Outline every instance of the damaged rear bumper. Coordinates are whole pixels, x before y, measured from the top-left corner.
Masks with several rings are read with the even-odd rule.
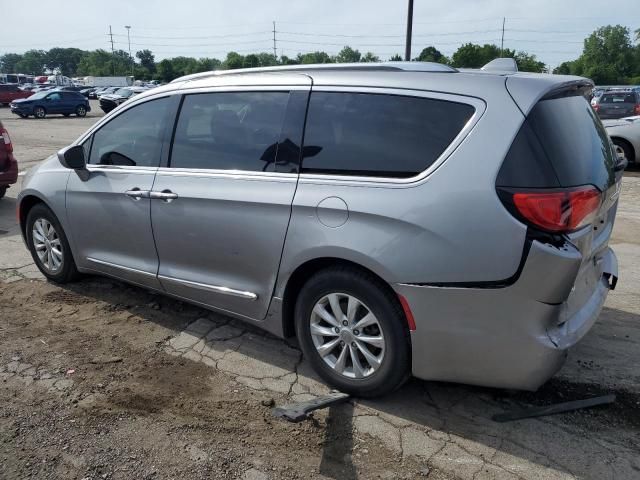
[[[514,389],[535,390],[561,368],[570,347],[576,344],[589,330],[597,320],[608,293],[617,280],[617,260],[612,250],[606,246],[589,261],[584,261],[579,250],[570,243],[557,247],[534,240],[519,278],[511,285],[500,288],[465,288],[400,284],[394,285],[395,290],[406,298],[415,318],[416,330],[411,332],[412,350],[412,373],[418,378]]]

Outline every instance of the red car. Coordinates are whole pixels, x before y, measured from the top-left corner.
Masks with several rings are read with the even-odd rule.
[[[8,105],[10,103],[14,100],[30,97],[33,93],[33,92],[25,90],[21,90],[18,85],[10,84],[0,84],[0,104]]]
[[[13,148],[9,134],[0,121],[0,199],[4,196],[8,187],[17,182],[18,174],[18,167],[17,162],[13,154]]]

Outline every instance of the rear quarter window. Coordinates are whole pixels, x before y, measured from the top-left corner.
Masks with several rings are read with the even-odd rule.
[[[331,92],[315,92],[311,94],[304,140],[304,155],[301,172],[310,173],[405,178],[415,176],[432,165],[462,130],[475,112],[475,108],[467,104],[427,98],[382,94]]]

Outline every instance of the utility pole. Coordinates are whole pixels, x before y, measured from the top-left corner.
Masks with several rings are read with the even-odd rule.
[[[505,23],[506,19],[507,18],[503,17],[502,29],[501,46],[500,53],[500,57],[502,57],[503,56],[504,44]]]
[[[405,57],[405,61],[411,61],[411,52],[412,34],[413,12],[413,0],[408,0],[407,28],[406,33]]]
[[[129,54],[129,59],[131,63],[131,75],[133,78],[134,72],[134,66],[133,59],[131,55],[131,54],[130,31],[131,27],[130,25],[124,27],[127,29],[128,46]]]
[[[114,56],[115,58],[114,49],[114,44],[113,39],[112,28],[110,24],[109,26],[109,30],[110,40],[111,46],[112,56],[111,60],[112,66],[113,75],[115,76],[115,67]]]
[[[273,21],[273,50],[274,58],[277,62],[277,53],[276,34],[276,23],[277,22]]]

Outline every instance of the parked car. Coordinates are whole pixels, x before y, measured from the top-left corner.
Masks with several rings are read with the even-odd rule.
[[[97,95],[109,87],[95,87],[93,91],[89,93],[89,97],[87,98],[93,99],[97,99]]]
[[[75,114],[80,117],[84,117],[91,109],[89,102],[84,96],[77,92],[67,91],[46,91],[37,93],[26,99],[16,100],[10,104],[12,113],[19,115],[22,119],[32,115],[36,118],[41,119],[50,114],[61,114],[64,116],[69,116]]]
[[[106,88],[97,94],[97,98],[99,99],[102,97],[101,96],[115,93],[118,90],[123,87],[108,87]]]
[[[23,90],[18,87],[18,85],[12,84],[0,84],[0,105],[8,105],[13,101],[18,99],[27,98],[32,95],[32,91]]]
[[[0,198],[4,197],[9,186],[17,182],[18,174],[18,169],[17,162],[13,154],[13,146],[8,133],[0,120]]]
[[[100,108],[106,113],[108,113],[130,98],[149,89],[142,87],[123,87],[110,94],[100,95]]]
[[[79,89],[79,93],[80,93],[87,98],[91,98],[88,96],[96,89],[92,87],[88,87],[80,90]]]
[[[615,146],[617,154],[623,157],[629,163],[640,164],[640,116],[635,116],[612,120],[604,120],[603,123],[611,139]]]
[[[21,228],[36,265],[49,280],[65,284],[83,272],[111,276],[242,319],[282,337],[296,335],[306,358],[325,381],[345,392],[371,397],[393,391],[412,374],[419,378],[518,389],[536,389],[559,369],[571,348],[591,329],[617,276],[617,259],[608,244],[615,216],[622,174],[608,135],[584,96],[594,85],[581,77],[485,71],[459,71],[443,64],[399,63],[295,66],[201,73],[140,94],[97,123],[75,142],[30,171],[17,201]]]
[[[603,93],[596,101],[594,107],[601,119],[615,119],[635,115],[640,115],[640,93],[633,90],[610,90]]]

